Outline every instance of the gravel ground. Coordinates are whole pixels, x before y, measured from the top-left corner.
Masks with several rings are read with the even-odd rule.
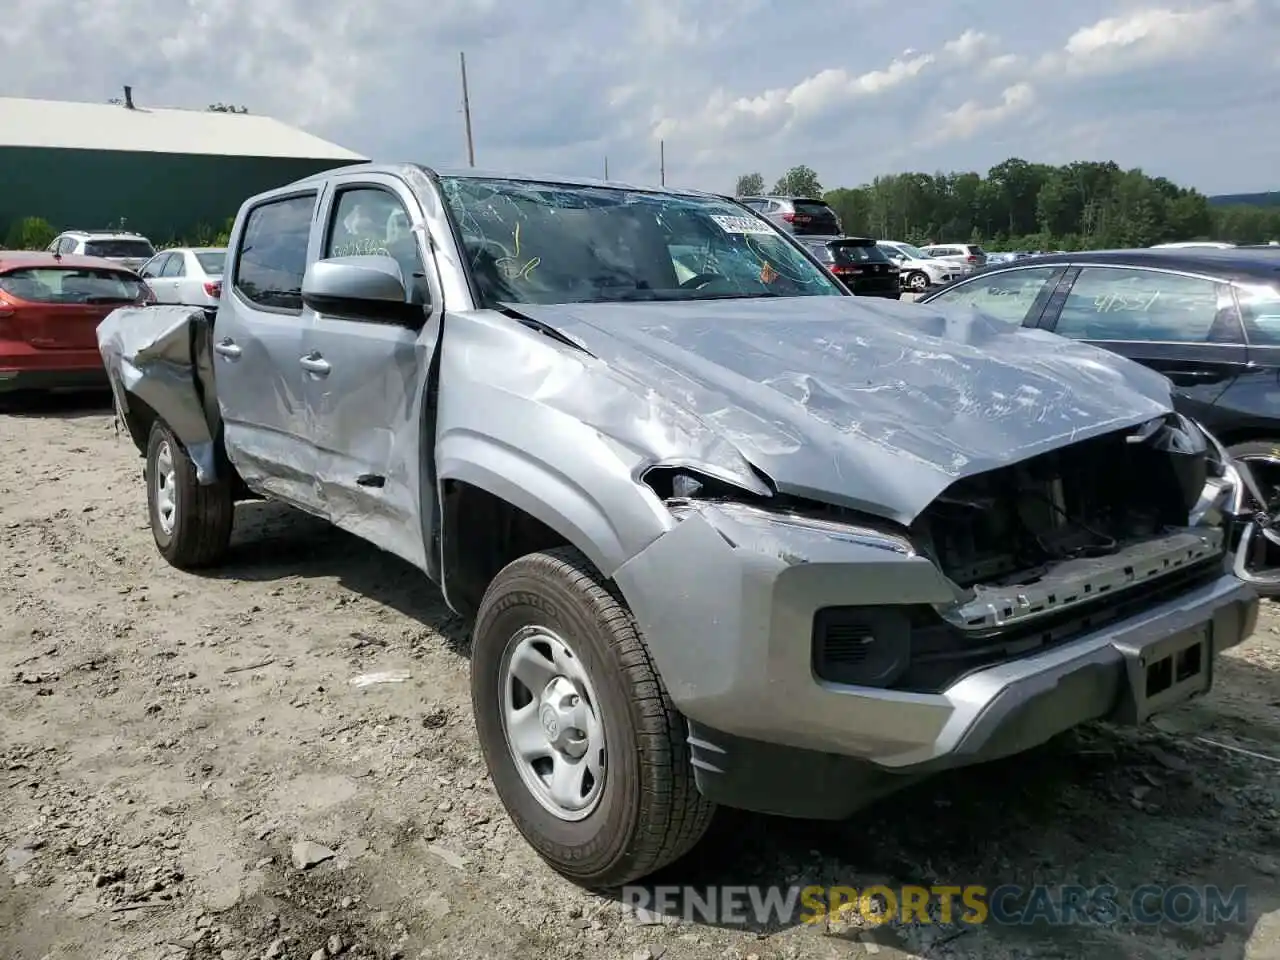
[[[1255,638],[1223,659],[1214,693],[1138,732],[1089,727],[1017,760],[942,777],[889,800],[849,823],[831,826],[724,813],[699,851],[660,879],[675,884],[1068,883],[1248,885],[1248,920],[1224,926],[967,927],[955,924],[781,925],[750,929],[688,922],[643,927],[626,916],[618,900],[585,894],[546,870],[511,827],[488,785],[469,717],[465,631],[428,582],[408,566],[316,521],[271,504],[240,507],[233,558],[226,568],[202,577],[178,573],[158,558],[146,522],[140,460],[101,402],[64,398],[0,414],[0,846],[0,957],[6,960],[49,958],[189,958],[452,957],[650,958],[1029,957],[1280,958],[1280,762],[1280,619],[1268,608]],[[397,671],[403,682],[355,685],[359,675]]]

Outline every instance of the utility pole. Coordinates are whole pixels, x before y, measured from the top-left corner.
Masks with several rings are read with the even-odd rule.
[[[604,158],[604,180],[609,180],[608,165],[608,159],[607,154]]]
[[[475,159],[467,78],[465,56],[465,52],[460,52],[460,60],[463,106],[469,164],[473,169],[475,166]]]
[[[660,185],[665,186],[665,144],[664,140],[660,140]]]

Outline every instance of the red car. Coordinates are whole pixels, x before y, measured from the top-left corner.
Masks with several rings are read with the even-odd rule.
[[[83,256],[61,256],[46,252],[0,251],[0,394],[18,390],[46,390],[108,386],[96,338],[96,327],[113,310],[124,305],[140,305],[155,302],[151,291],[136,273],[106,259]]]

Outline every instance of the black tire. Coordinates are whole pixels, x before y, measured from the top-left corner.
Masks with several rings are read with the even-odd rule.
[[[155,543],[162,556],[173,566],[183,569],[196,569],[213,565],[221,561],[228,551],[234,516],[234,502],[229,484],[224,479],[207,486],[198,483],[195,468],[182,445],[163,421],[157,419],[150,430],[145,471],[149,517]],[[166,448],[172,463],[172,522],[167,524],[161,515],[160,486],[157,482],[159,458]]]
[[[921,293],[928,289],[929,283],[929,278],[925,273],[918,271],[912,271],[906,278],[905,282],[907,290],[914,293]]]
[[[473,636],[471,676],[473,707],[481,747],[497,793],[519,831],[548,865],[570,880],[589,889],[610,889],[646,876],[681,857],[695,845],[710,825],[714,808],[695,788],[684,719],[677,713],[629,611],[586,558],[576,549],[563,548],[521,557],[504,568],[488,587],[478,611]],[[506,647],[518,630],[530,626],[547,627],[567,641],[586,669],[600,709],[607,750],[599,804],[583,819],[569,822],[544,808],[518,771],[504,735],[501,671]]]

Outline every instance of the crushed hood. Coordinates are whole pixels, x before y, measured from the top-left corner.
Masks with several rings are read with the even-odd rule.
[[[964,307],[923,305],[856,297],[800,297],[776,299],[546,305],[512,304],[512,309],[577,341],[635,387],[689,411],[769,477],[781,492],[845,506],[908,524],[954,481],[1106,432],[1139,424],[1172,411],[1169,382],[1157,373],[1117,355],[1045,332],[1013,325]]]

